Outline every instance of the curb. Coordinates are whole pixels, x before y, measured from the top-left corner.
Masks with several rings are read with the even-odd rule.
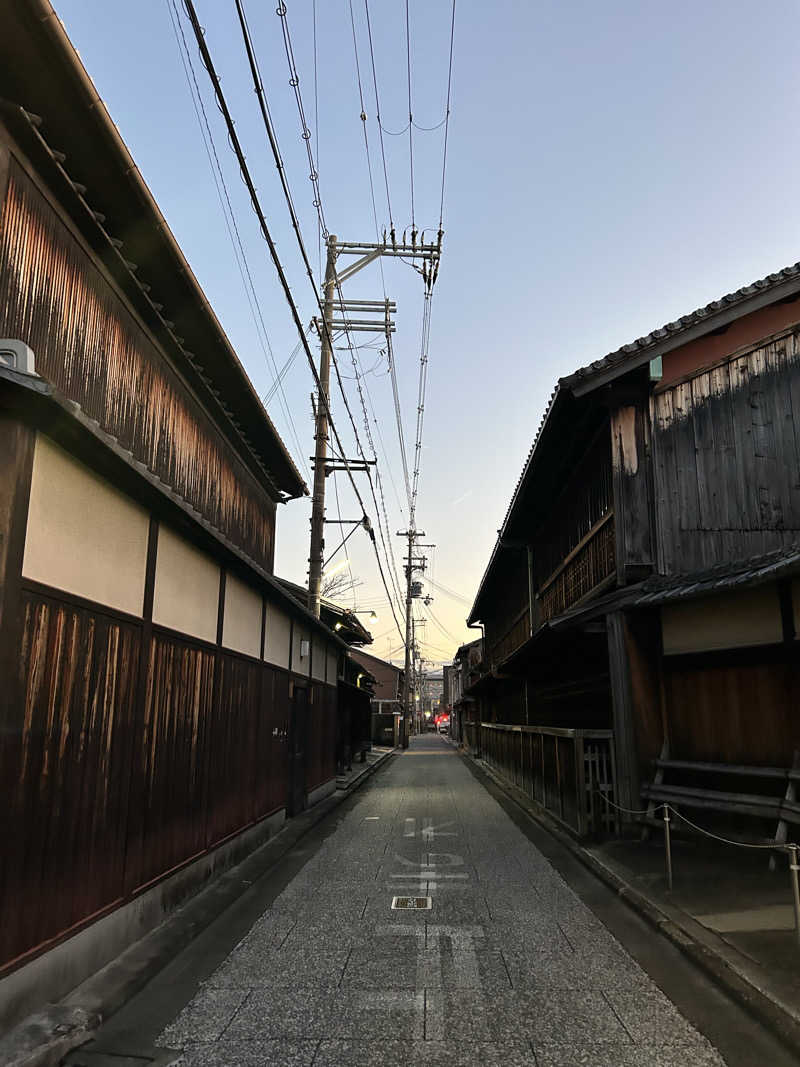
[[[392,749],[387,752],[383,753],[375,762],[369,765],[359,774],[347,780],[341,779],[337,779],[337,791],[345,794],[349,794],[360,786],[362,782],[371,776],[384,762],[397,753],[398,749]]]
[[[307,834],[350,796],[396,753],[394,749],[384,754],[344,790],[339,789],[285,824],[281,830],[238,864],[230,868],[197,893],[172,916],[127,949],[116,959],[88,978],[57,1004],[45,1005],[39,1012],[24,1019],[0,1039],[0,1063],[14,1067],[57,1067],[71,1051],[91,1040],[97,1028],[135,995],[203,930],[229,908],[259,879],[273,869]]]
[[[668,940],[793,1053],[800,1049],[800,1019],[734,969],[723,956],[696,938],[687,928],[666,913],[652,900],[626,881],[551,820],[544,811],[536,808],[530,798],[505,780],[481,760],[461,751],[459,755],[487,777],[519,808],[555,839],[632,909]]]

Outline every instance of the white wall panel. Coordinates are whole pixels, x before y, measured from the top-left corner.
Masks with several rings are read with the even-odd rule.
[[[293,672],[303,675],[308,675],[310,666],[310,657],[309,653],[310,643],[310,634],[308,628],[296,622],[294,628],[292,647],[292,661],[291,668]],[[302,654],[305,648],[306,654]]]
[[[226,574],[223,626],[223,647],[254,657],[261,657],[262,596],[233,574]]]
[[[774,643],[782,641],[782,624],[776,586],[767,586],[662,607],[662,628],[664,653],[671,654],[718,650]]]
[[[286,669],[289,669],[289,659],[291,619],[273,604],[267,603],[267,611],[264,658],[268,662]]]
[[[326,679],[329,684],[335,685],[337,680],[338,668],[338,652],[335,650],[329,650],[327,654],[327,677]]]
[[[159,529],[153,613],[154,622],[205,641],[216,642],[220,570],[212,558],[162,524]]]
[[[312,648],[312,677],[317,680],[324,681],[326,668],[326,642],[314,636]]]
[[[38,433],[36,441],[23,567],[25,577],[128,613],[141,616],[143,605],[149,522],[148,512],[43,435]]]

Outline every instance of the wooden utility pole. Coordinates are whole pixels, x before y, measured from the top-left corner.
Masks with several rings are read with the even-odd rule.
[[[423,261],[422,273],[429,293],[437,277],[443,232],[438,232],[436,244],[419,242],[414,228],[410,243],[397,241],[394,230],[379,243],[340,242],[332,233],[327,240],[327,259],[322,301],[322,321],[315,319],[321,342],[319,378],[320,393],[315,412],[315,446],[307,607],[317,619],[320,615],[321,586],[324,563],[325,489],[327,474],[337,470],[347,471],[351,476],[354,471],[364,471],[377,460],[350,460],[343,456],[327,461],[328,444],[330,389],[330,366],[332,358],[332,335],[334,331],[385,332],[388,336],[396,329],[392,317],[397,305],[387,300],[345,300],[341,293],[341,285],[371,263],[386,255]],[[340,256],[357,257],[345,268],[337,273],[336,263]],[[370,529],[365,515],[353,525],[361,524]],[[411,530],[409,546],[418,535]],[[408,661],[408,623],[406,641]]]
[[[324,559],[324,521],[330,390],[331,337],[333,326],[333,310],[336,279],[336,236],[332,234],[328,236],[326,272],[324,285],[323,324],[321,332],[320,365],[319,373],[320,393],[316,408],[315,448],[309,569],[308,608],[316,618],[320,617],[321,584]]]
[[[410,529],[403,532],[398,531],[397,535],[407,538],[408,544],[407,560],[405,569],[406,579],[406,616],[405,639],[405,663],[403,693],[403,723],[402,746],[408,748],[413,713],[412,702],[412,671],[414,638],[412,633],[413,627],[413,620],[412,609],[414,596],[413,587],[413,573],[416,568],[413,557],[414,543],[418,538],[425,536],[424,530],[420,532]]]

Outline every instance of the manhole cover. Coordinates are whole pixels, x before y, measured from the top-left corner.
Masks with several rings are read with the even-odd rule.
[[[392,902],[392,910],[431,910],[432,904],[432,900],[430,896],[394,896]]]

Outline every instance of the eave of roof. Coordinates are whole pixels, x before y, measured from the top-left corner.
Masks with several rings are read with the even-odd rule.
[[[252,469],[255,465],[251,450],[265,463],[266,474],[256,471],[276,498],[302,496],[308,490],[248,377],[49,1],[28,0],[23,4],[3,3],[3,32],[0,36],[0,95],[20,106],[16,118],[20,123],[31,115],[43,117],[42,130],[55,147],[68,153],[69,173],[31,123],[32,134],[53,157],[53,166],[62,173],[69,195],[64,205],[82,229],[92,227],[107,238],[103,225],[111,226],[113,235],[124,238],[126,260],[135,264],[125,285],[142,316],[175,354],[181,372],[208,397],[208,406],[225,434]],[[156,299],[168,306],[172,324],[159,311]],[[145,295],[152,288],[153,300]]]
[[[327,599],[321,598],[321,611],[327,614],[341,623],[341,630],[335,632],[350,648],[353,641],[369,644],[373,642],[372,635],[349,609],[343,607]],[[305,606],[309,590],[302,586],[283,578],[276,579],[294,599]],[[348,630],[353,636],[349,643],[341,634]]]
[[[375,663],[394,671],[399,674],[404,673],[404,668],[400,666],[391,663],[371,653],[367,652],[362,648],[351,649],[354,658],[358,658],[363,657]]]
[[[800,261],[722,297],[568,375],[559,379],[540,424],[510,502],[467,620],[468,626],[480,619],[481,601],[503,545],[503,537],[521,494],[531,474],[538,447],[556,419],[562,398],[569,394],[580,397],[664,354],[761,308],[800,294]]]
[[[322,632],[330,642],[345,650],[349,647],[339,635],[318,619],[286,589],[283,582],[270,573],[205,519],[172,489],[140,463],[111,435],[106,432],[73,401],[68,399],[51,383],[40,377],[0,366],[0,383],[3,389],[3,405],[5,409],[34,419],[34,425],[41,428],[59,444],[73,452],[76,442],[83,445],[83,454],[90,447],[92,467],[99,473],[149,507],[156,504],[193,533],[203,548],[217,553],[255,573],[277,602],[293,616],[302,618],[311,628]]]
[[[560,398],[563,394],[558,385],[551,395],[548,405],[541,420],[521,473],[518,479],[510,502],[507,509],[493,549],[475,596],[474,602],[466,621],[468,626],[475,624],[480,617],[479,610],[482,597],[489,577],[502,547],[503,536],[520,495],[530,474],[537,448],[548,426],[555,418],[554,412],[560,403]]]
[[[560,379],[559,386],[573,390],[576,396],[593,389],[659,356],[722,327],[743,316],[764,307],[800,293],[800,261],[717,299],[698,309],[616,350]]]
[[[638,595],[633,602],[636,607],[656,606],[688,599],[694,599],[743,588],[752,587],[800,574],[800,543],[795,543],[772,552],[740,561],[724,562],[706,570],[689,574],[651,577],[642,584]]]

